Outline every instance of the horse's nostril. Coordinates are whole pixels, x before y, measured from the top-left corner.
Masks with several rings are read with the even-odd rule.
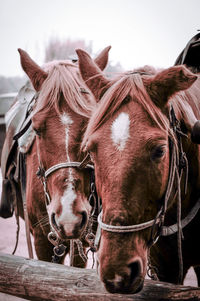
[[[131,270],[131,275],[130,277],[133,283],[138,277],[140,277],[142,273],[142,266],[140,261],[138,260],[137,260],[133,262],[128,265],[128,266]]]
[[[51,216],[51,222],[54,227],[58,230],[60,229],[56,221],[55,217],[55,213],[52,213]]]
[[[88,212],[84,211],[82,212],[81,213],[82,219],[80,227],[81,229],[86,225],[87,221],[87,213]]]

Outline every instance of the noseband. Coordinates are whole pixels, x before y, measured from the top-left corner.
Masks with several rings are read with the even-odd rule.
[[[37,175],[42,181],[43,186],[44,188],[44,192],[47,200],[47,204],[49,205],[51,201],[51,199],[47,190],[47,179],[49,176],[50,175],[56,171],[63,168],[76,168],[80,170],[85,169],[87,169],[94,170],[94,169],[93,165],[85,163],[88,158],[88,156],[81,162],[64,162],[56,164],[52,166],[46,170],[43,168],[39,159],[40,164],[38,168]],[[39,158],[39,155],[38,156]]]

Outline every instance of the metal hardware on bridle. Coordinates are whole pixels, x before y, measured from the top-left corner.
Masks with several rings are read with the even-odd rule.
[[[91,250],[92,254],[93,261],[92,268],[94,267],[95,261],[94,253],[98,252],[97,251],[97,247],[95,245],[95,234],[93,232],[93,226],[94,222],[97,223],[96,219],[94,219],[94,214],[93,212],[93,216],[92,213],[89,218],[88,225],[86,230],[85,241],[88,243],[89,247],[88,251],[87,251],[86,255],[88,258],[88,254]],[[92,211],[94,212],[96,211]]]
[[[97,203],[95,192],[95,184],[93,181],[90,186],[91,188],[91,193],[89,197],[89,203],[92,207],[93,208],[91,214],[92,215],[93,215],[96,208],[96,201]]]
[[[67,247],[61,242],[63,241],[59,239],[57,235],[54,231],[53,231],[48,234],[48,239],[54,246],[53,250],[54,254],[52,257],[52,262],[55,263],[59,263],[61,259],[65,254],[66,253],[66,249]]]

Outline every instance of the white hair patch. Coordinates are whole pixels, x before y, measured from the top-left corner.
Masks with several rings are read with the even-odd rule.
[[[125,148],[125,146],[127,141],[130,136],[129,132],[130,128],[130,122],[129,115],[126,113],[123,112],[119,114],[119,115],[112,124],[111,129],[111,138],[114,144],[120,152],[121,151]]]
[[[58,218],[58,222],[63,225],[66,232],[71,232],[73,229],[74,228],[74,224],[78,221],[78,217],[77,216],[73,214],[73,209],[72,207],[75,200],[77,196],[75,192],[71,183],[70,182],[67,188],[64,192],[63,196],[61,197],[62,211],[61,215]]]
[[[61,122],[65,125],[68,126],[72,124],[73,122],[73,121],[68,114],[64,113],[63,113],[60,118],[61,118]]]
[[[58,218],[58,222],[62,224],[63,224],[65,231],[68,232],[72,231],[75,223],[78,221],[78,217],[73,213],[73,204],[77,196],[73,188],[73,177],[72,168],[68,168],[68,177],[69,183],[62,197],[61,196],[62,211],[61,215]],[[70,125],[74,122],[68,114],[64,113],[61,117],[61,121],[65,127],[65,142],[67,162],[70,162],[69,149],[69,137]]]

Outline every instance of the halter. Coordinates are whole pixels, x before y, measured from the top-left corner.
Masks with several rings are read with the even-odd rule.
[[[102,221],[103,213],[102,210],[98,216],[98,227],[96,236],[95,240],[95,244],[97,248],[99,244],[101,235],[101,229],[105,231],[116,233],[128,233],[141,231],[151,227],[151,233],[150,238],[148,244],[149,248],[156,243],[160,236],[168,236],[173,234],[177,232],[178,249],[179,265],[179,282],[181,282],[183,275],[182,249],[181,245],[182,235],[182,229],[189,224],[196,215],[200,207],[200,198],[196,203],[187,216],[181,221],[181,195],[180,184],[183,172],[184,169],[185,173],[185,194],[187,189],[188,171],[188,164],[187,160],[186,155],[183,151],[181,137],[186,135],[181,132],[179,121],[177,119],[173,108],[171,104],[169,113],[169,117],[170,125],[176,137],[177,147],[174,142],[171,138],[169,142],[170,148],[170,166],[169,173],[168,182],[162,205],[155,218],[149,221],[143,223],[126,226],[118,226],[107,224]],[[169,226],[164,226],[164,222],[166,213],[167,212],[168,202],[171,197],[174,184],[175,180],[177,181],[177,190],[173,198],[173,199],[178,195],[177,210],[177,223],[173,225]]]
[[[94,174],[94,166],[87,163],[91,160],[89,154],[80,162],[63,162],[56,164],[45,170],[41,161],[38,146],[37,151],[39,165],[36,175],[41,179],[43,186],[45,196],[45,200],[46,208],[50,204],[51,200],[47,187],[47,180],[50,175],[56,171],[63,168],[76,168],[80,170],[87,169],[91,170],[90,181],[90,186],[91,192],[88,200],[92,207],[92,211],[90,215],[87,228],[87,232],[85,234],[85,240],[89,243],[89,248],[93,253],[97,250],[94,246],[95,234],[94,236],[92,228],[93,222],[93,217],[97,209],[98,213],[100,208],[99,199],[96,193],[95,181]],[[52,258],[52,262],[59,263],[61,259],[65,254],[66,250],[66,246],[64,245],[64,241],[59,238],[53,228],[51,226],[51,231],[48,235],[48,239],[54,246],[53,250],[54,254]],[[87,260],[87,256],[84,252],[81,240],[80,239],[70,240],[70,265],[73,265],[74,253],[74,243],[76,243],[78,250],[80,256],[85,263]]]

